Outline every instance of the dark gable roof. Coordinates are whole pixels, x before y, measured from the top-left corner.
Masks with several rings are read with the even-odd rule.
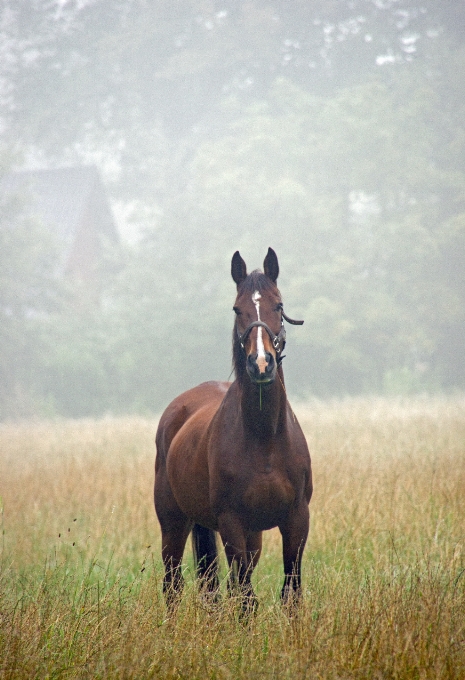
[[[47,170],[18,171],[5,175],[0,184],[0,190],[23,195],[30,204],[31,211],[44,225],[54,229],[58,236],[68,243],[74,240],[78,228],[86,218],[91,217],[100,234],[114,242],[118,240],[117,229],[106,197],[106,193],[96,166],[81,166]]]

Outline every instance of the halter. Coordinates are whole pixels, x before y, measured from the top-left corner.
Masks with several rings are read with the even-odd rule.
[[[253,322],[248,325],[241,335],[238,330],[238,338],[242,349],[245,351],[245,343],[253,328],[258,327],[262,327],[267,333],[276,352],[278,364],[281,362],[284,357],[280,355],[284,349],[286,342],[286,331],[284,325],[284,320],[293,325],[301,325],[305,322],[302,320],[294,320],[287,316],[282,309],[281,326],[280,330],[276,336],[265,322],[258,320]]]

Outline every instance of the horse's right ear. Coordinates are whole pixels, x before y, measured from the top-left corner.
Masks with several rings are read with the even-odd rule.
[[[233,279],[238,287],[244,281],[247,276],[246,264],[240,255],[239,251],[236,251],[232,257],[231,268],[231,274]]]

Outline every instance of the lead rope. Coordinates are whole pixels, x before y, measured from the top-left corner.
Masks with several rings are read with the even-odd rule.
[[[278,377],[283,388],[284,392],[286,396],[286,401],[291,411],[294,421],[295,422],[297,422],[297,420],[294,412],[287,397],[287,394],[285,386],[278,372]]]

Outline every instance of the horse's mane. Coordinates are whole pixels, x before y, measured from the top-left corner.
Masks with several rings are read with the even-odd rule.
[[[238,294],[249,293],[252,295],[256,290],[261,294],[271,291],[279,294],[279,291],[271,279],[258,269],[250,273],[242,282],[238,287]],[[234,324],[232,340],[233,338],[232,352],[233,368],[237,380],[241,385],[246,371],[246,357],[244,352],[241,347],[238,337],[237,326],[237,318]]]

